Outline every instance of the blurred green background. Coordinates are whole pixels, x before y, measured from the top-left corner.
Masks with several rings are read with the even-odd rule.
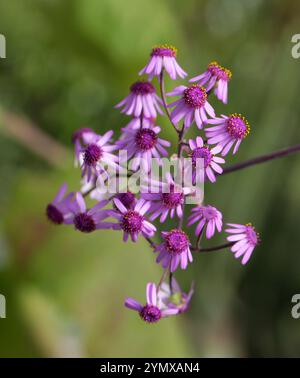
[[[49,224],[44,216],[45,206],[54,195],[60,183],[67,181],[72,189],[79,189],[79,173],[72,165],[71,133],[83,125],[92,127],[100,133],[113,128],[117,136],[128,120],[112,107],[127,94],[129,85],[136,79],[137,73],[147,62],[152,45],[167,42],[179,47],[178,62],[192,76],[201,73],[210,61],[216,59],[233,70],[233,77],[229,87],[229,103],[227,107],[212,99],[218,113],[240,112],[246,115],[253,129],[235,157],[228,156],[228,164],[300,142],[300,61],[291,57],[291,36],[300,32],[300,5],[299,1],[225,0],[198,1],[194,0],[63,0],[0,0],[0,33],[5,35],[7,43],[7,59],[0,59],[0,292],[7,298],[7,319],[0,319],[0,357],[73,356],[114,357],[276,356],[300,356],[300,321],[291,317],[291,296],[300,291],[299,215],[300,211],[300,156],[296,155],[218,178],[217,185],[206,185],[206,201],[223,211],[224,220],[240,223],[252,222],[261,233],[262,242],[245,268],[227,251],[199,255],[187,271],[176,274],[186,291],[193,279],[197,285],[190,311],[181,317],[162,321],[155,326],[147,326],[132,312],[124,310],[123,301],[127,294],[143,301],[146,282],[159,279],[161,271],[147,245],[141,240],[137,244],[121,242],[121,233],[101,232],[86,236],[74,231],[71,227],[55,227]],[[163,135],[175,142],[175,135],[166,120],[161,120]],[[213,238],[214,244],[222,241],[222,236]],[[174,84],[168,80],[166,86],[170,90]]]

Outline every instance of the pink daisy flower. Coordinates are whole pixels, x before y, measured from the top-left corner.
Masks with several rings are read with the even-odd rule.
[[[221,148],[218,146],[211,148],[203,143],[203,139],[199,136],[195,140],[189,139],[189,146],[191,151],[190,153],[190,157],[192,161],[192,167],[193,171],[192,176],[193,183],[197,182],[196,181],[197,173],[196,169],[197,167],[197,162],[200,159],[204,159],[202,168],[203,167],[205,172],[205,176],[212,182],[216,181],[215,171],[218,174],[222,174],[223,170],[219,164],[224,164],[225,160],[222,158],[215,155],[221,151]]]
[[[250,131],[250,126],[248,122],[245,117],[240,114],[235,113],[228,116],[222,115],[221,118],[217,118],[208,120],[207,123],[217,125],[206,129],[205,130],[206,136],[208,139],[208,144],[217,144],[222,150],[222,155],[225,156],[230,150],[234,145],[233,154],[237,152],[242,141],[242,140],[246,138]]]
[[[206,71],[200,75],[190,79],[190,82],[196,82],[200,85],[206,86],[207,91],[210,91],[216,85],[214,92],[219,100],[226,104],[228,95],[228,83],[231,79],[232,75],[231,71],[221,66],[215,61],[212,61],[208,66]]]
[[[176,213],[180,219],[183,215],[183,205],[185,200],[185,196],[191,193],[191,189],[187,187],[182,187],[175,183],[173,178],[170,173],[166,173],[166,181],[163,182],[152,179],[145,188],[147,191],[150,187],[154,193],[142,193],[142,198],[146,199],[151,204],[150,211],[152,214],[149,219],[152,221],[153,220],[160,216],[160,222],[164,222],[169,215],[173,219]]]
[[[187,311],[189,307],[191,299],[193,295],[194,291],[194,284],[192,283],[191,287],[188,293],[183,292],[179,285],[174,276],[172,276],[171,285],[169,283],[163,282],[160,290],[158,294],[158,300],[159,306],[163,308],[177,309],[179,314]]]
[[[64,223],[70,214],[70,210],[69,207],[72,201],[74,201],[74,193],[70,193],[66,195],[67,188],[67,184],[63,184],[60,188],[53,201],[47,205],[46,210],[46,214],[48,218],[52,223],[56,224],[60,224]]]
[[[152,237],[156,231],[156,227],[146,220],[145,213],[149,210],[150,204],[145,202],[143,199],[138,200],[133,209],[126,208],[122,202],[118,198],[114,198],[113,202],[117,210],[108,210],[108,214],[112,217],[116,219],[118,223],[107,222],[107,226],[115,230],[123,230],[123,239],[126,243],[130,235],[132,241],[135,242],[137,241],[139,234],[141,234],[146,237]]]
[[[171,92],[167,93],[168,96],[180,96],[180,98],[174,102],[168,105],[168,107],[174,107],[174,108],[171,114],[171,118],[173,123],[178,124],[183,118],[185,127],[188,128],[193,122],[195,120],[197,126],[200,130],[203,126],[203,123],[207,123],[207,114],[211,117],[215,117],[215,113],[214,110],[207,100],[207,94],[206,89],[202,86],[196,84],[188,87],[182,85],[176,88]]]
[[[168,156],[168,153],[165,148],[171,146],[170,142],[158,137],[158,135],[162,129],[158,126],[154,126],[153,121],[147,119],[143,119],[142,128],[128,128],[122,129],[122,138],[117,143],[119,149],[127,150],[127,154],[126,161],[134,157],[134,161],[132,162],[131,169],[135,172],[140,166],[147,172],[151,170],[152,157],[159,159],[163,156]]]
[[[113,134],[113,130],[109,130],[111,131],[106,132],[103,136],[97,135],[92,139],[88,145],[84,148],[80,154],[79,158],[80,166],[82,170],[82,176],[86,178],[87,183],[96,176],[100,175],[102,172],[106,172],[106,165],[115,169],[119,169],[118,161],[118,157],[110,153],[115,150],[116,150],[117,146],[108,144]]]
[[[164,68],[171,78],[171,79],[176,80],[178,76],[184,78],[187,74],[178,64],[176,60],[177,53],[177,49],[175,47],[164,44],[164,45],[157,46],[153,48],[151,53],[151,57],[148,63],[139,73],[140,75],[147,74],[150,81],[155,76],[159,76]]]
[[[107,210],[102,209],[107,205],[108,201],[104,200],[99,202],[94,206],[90,209],[87,209],[84,198],[81,193],[75,193],[75,201],[69,204],[69,207],[71,214],[65,222],[65,223],[70,224],[74,224],[76,230],[78,230],[84,233],[89,233],[94,231],[98,229],[103,229],[107,228],[106,224],[101,221],[108,217]]]
[[[147,118],[157,118],[157,113],[163,114],[160,105],[162,102],[158,95],[156,93],[155,87],[149,82],[142,81],[138,81],[131,85],[130,90],[130,94],[126,97],[119,103],[114,107],[118,108],[122,108],[121,112],[135,117],[139,117],[142,115]]]
[[[216,208],[212,206],[208,205],[204,206],[200,205],[192,208],[192,213],[188,219],[188,223],[187,226],[190,226],[195,223],[199,222],[195,230],[195,235],[197,236],[201,235],[206,226],[206,238],[208,239],[212,238],[215,233],[216,228],[219,233],[222,229],[222,213]]]
[[[156,260],[157,263],[161,263],[164,269],[170,266],[170,271],[173,272],[177,269],[180,263],[181,269],[186,269],[189,262],[193,261],[192,255],[190,249],[190,242],[188,237],[186,233],[178,229],[174,229],[169,232],[163,232],[161,233],[164,239],[164,242],[156,247],[155,252],[160,252]]]
[[[132,298],[127,298],[123,304],[128,308],[138,312],[142,320],[148,323],[154,323],[158,322],[161,318],[173,315],[176,315],[179,311],[175,308],[162,308],[159,306],[157,298],[159,293],[157,291],[156,285],[153,283],[148,283],[146,289],[146,304],[144,305]]]
[[[251,223],[244,225],[228,223],[227,225],[230,227],[225,230],[228,233],[233,235],[228,236],[227,240],[234,243],[230,250],[235,254],[235,258],[243,257],[241,262],[244,266],[249,260],[255,247],[259,244],[260,240],[259,235],[254,228]]]

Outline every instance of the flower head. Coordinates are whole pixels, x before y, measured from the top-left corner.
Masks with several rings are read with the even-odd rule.
[[[87,182],[98,176],[102,173],[106,173],[106,165],[115,169],[119,169],[118,161],[118,157],[110,153],[117,148],[115,145],[111,145],[108,143],[114,133],[111,129],[102,136],[96,134],[90,142],[81,152],[79,160],[82,171],[82,176],[85,177]]]
[[[178,314],[178,309],[174,308],[167,308],[161,307],[158,303],[158,295],[156,285],[153,283],[148,283],[146,289],[146,304],[144,305],[132,298],[127,298],[123,304],[128,308],[134,310],[138,312],[142,320],[148,323],[154,323],[158,322],[161,318],[169,316]]]
[[[135,171],[141,166],[147,173],[151,170],[152,157],[160,159],[161,155],[167,157],[168,153],[165,148],[170,146],[170,142],[160,138],[158,136],[161,130],[160,126],[155,126],[152,120],[147,119],[143,119],[141,126],[141,128],[123,128],[122,138],[117,143],[119,149],[127,150],[127,154],[126,159],[130,159],[134,157],[134,161],[132,163],[132,170]]]
[[[158,303],[161,308],[178,309],[178,313],[182,313],[187,311],[189,307],[190,302],[194,292],[194,284],[192,283],[191,287],[188,293],[183,292],[179,285],[174,276],[173,275],[170,283],[163,282],[160,289],[158,293]]]
[[[80,128],[73,133],[72,138],[72,143],[74,144],[75,148],[75,163],[76,167],[80,156],[81,151],[84,149],[85,145],[86,146],[94,140],[97,134],[90,128]]]
[[[70,210],[69,207],[70,203],[74,200],[74,193],[70,193],[66,195],[67,188],[67,184],[63,184],[60,188],[53,201],[47,205],[46,210],[46,214],[48,218],[52,223],[56,224],[60,224],[65,223],[66,220],[70,214]]]
[[[107,205],[108,201],[104,200],[99,202],[94,206],[90,209],[87,209],[84,199],[81,193],[76,193],[75,197],[75,201],[68,205],[71,212],[71,214],[66,221],[67,224],[74,224],[76,230],[80,231],[84,233],[89,233],[94,231],[98,229],[103,229],[108,228],[106,223],[102,222],[107,216],[107,211],[102,209]]]
[[[196,82],[200,85],[206,86],[207,91],[211,90],[215,85],[215,94],[219,100],[220,100],[224,103],[227,103],[228,87],[228,83],[233,75],[230,70],[221,66],[215,61],[213,61],[208,65],[207,70],[203,73],[191,79],[190,82]]]
[[[208,123],[216,125],[212,127],[205,129],[206,136],[208,139],[208,144],[217,144],[222,151],[222,155],[225,156],[230,150],[234,144],[233,155],[237,152],[242,140],[246,138],[250,131],[250,126],[248,122],[245,117],[240,114],[235,113],[228,116],[222,115],[221,118],[217,118],[208,120]]]
[[[142,193],[142,198],[150,202],[151,206],[149,211],[152,213],[149,220],[153,220],[160,216],[160,222],[164,222],[169,215],[172,219],[176,214],[180,219],[183,215],[183,205],[185,200],[185,196],[191,193],[191,189],[187,187],[182,187],[176,184],[171,174],[167,172],[165,181],[157,181],[153,179],[147,182],[146,188],[151,190],[155,193]]]
[[[219,164],[224,164],[225,160],[222,158],[215,155],[220,152],[221,148],[217,146],[212,148],[204,144],[202,137],[197,137],[196,140],[189,140],[190,155],[192,162],[192,167],[193,171],[192,175],[193,183],[195,183],[198,172],[197,171],[197,163],[199,159],[203,159],[203,168],[205,172],[205,176],[212,182],[216,182],[215,172],[222,175],[223,169]]]
[[[214,235],[216,228],[219,233],[222,229],[222,213],[216,208],[212,206],[208,205],[204,206],[200,205],[193,208],[192,213],[189,218],[187,226],[189,226],[197,222],[198,222],[195,232],[196,236],[201,235],[206,226],[206,236],[208,240]]]
[[[228,223],[227,225],[230,227],[225,230],[228,233],[233,235],[228,236],[227,240],[234,243],[230,250],[235,254],[235,258],[243,257],[241,262],[244,266],[249,260],[255,247],[259,244],[260,240],[259,235],[254,228],[251,223],[244,225]]]
[[[130,90],[130,94],[126,97],[119,103],[114,107],[118,108],[122,108],[121,112],[135,117],[139,117],[142,115],[147,118],[156,118],[157,112],[163,115],[161,108],[160,109],[161,100],[156,93],[155,87],[151,83],[147,81],[138,81],[131,85]]]
[[[178,76],[184,78],[187,74],[179,65],[176,60],[177,53],[177,49],[174,47],[169,45],[163,44],[164,45],[155,46],[152,50],[149,61],[145,67],[139,72],[140,75],[147,74],[150,81],[155,76],[159,76],[164,68],[171,78],[171,79],[176,80]]]
[[[117,198],[113,199],[116,210],[108,210],[109,215],[116,219],[117,219],[118,223],[108,223],[106,224],[115,230],[123,230],[123,240],[127,242],[129,235],[134,243],[137,241],[139,234],[141,234],[146,237],[152,237],[156,231],[156,227],[146,220],[145,215],[151,205],[147,203],[142,199],[138,200],[134,207],[129,209],[125,207],[123,203]]]
[[[207,100],[207,94],[206,89],[202,86],[196,84],[188,87],[181,85],[183,86],[176,87],[173,91],[168,93],[167,95],[172,96],[180,96],[180,98],[167,106],[174,107],[171,116],[172,121],[176,124],[183,119],[185,127],[187,128],[195,121],[199,129],[203,128],[203,123],[207,123],[207,114],[211,117],[215,117],[215,113],[214,110]]]
[[[170,267],[170,271],[173,272],[177,269],[180,263],[181,269],[187,269],[188,261],[192,262],[193,260],[192,255],[190,249],[190,242],[187,234],[183,231],[179,229],[174,229],[169,232],[161,232],[164,239],[164,242],[156,247],[155,252],[160,252],[156,260],[157,263],[162,263],[163,268]]]

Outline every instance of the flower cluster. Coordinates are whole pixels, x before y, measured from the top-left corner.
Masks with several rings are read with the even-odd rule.
[[[238,113],[217,116],[212,105],[215,98],[226,104],[228,99],[228,84],[232,76],[231,72],[216,62],[210,63],[205,72],[189,80],[190,84],[176,86],[173,90],[165,95],[164,88],[164,76],[166,72],[172,80],[183,79],[188,75],[177,62],[177,51],[173,46],[162,45],[152,48],[149,62],[140,72],[145,78],[132,84],[128,95],[115,106],[132,119],[121,130],[121,134],[117,140],[112,141],[113,131],[107,131],[100,135],[90,128],[82,128],[74,133],[72,140],[75,148],[75,164],[81,172],[82,188],[77,192],[68,193],[66,184],[62,185],[53,201],[47,205],[46,212],[48,218],[52,223],[71,225],[78,231],[88,233],[103,229],[122,231],[124,242],[135,242],[144,237],[155,254],[153,261],[161,265],[163,271],[161,281],[156,285],[152,282],[147,284],[146,295],[146,303],[142,304],[131,298],[125,299],[125,306],[138,312],[141,319],[148,323],[154,323],[165,317],[177,315],[184,312],[188,309],[194,290],[193,284],[188,293],[183,292],[173,274],[179,269],[187,269],[197,254],[206,251],[201,245],[204,238],[209,240],[223,231],[223,215],[217,208],[202,201],[192,206],[186,204],[186,198],[195,196],[195,184],[202,173],[204,183],[213,184],[223,172],[224,157],[232,151],[234,155],[250,131],[250,126],[245,117]],[[158,115],[166,115],[178,136],[177,155],[178,160],[186,158],[191,161],[189,168],[192,178],[190,184],[179,184],[175,173],[168,172],[161,178],[153,177],[153,160],[160,166],[164,158],[171,157],[170,142],[160,137],[161,129],[157,121]],[[228,223],[224,231],[228,234],[226,244],[210,248],[210,250],[228,248],[244,265],[248,262],[253,251],[259,242],[259,235],[251,224],[238,224]],[[101,190],[108,184],[113,170],[116,177],[121,177],[125,169],[126,165],[126,177],[134,177],[139,171],[144,179],[141,193],[134,193],[128,185],[107,195]],[[186,134],[194,124],[197,136],[193,139],[186,139]],[[84,199],[88,196],[96,203],[88,209]],[[169,228],[166,220],[171,217],[177,226]],[[177,97],[167,105],[166,96]],[[151,81],[156,77],[159,79],[157,84]],[[194,232],[190,233],[191,227],[195,227]]]

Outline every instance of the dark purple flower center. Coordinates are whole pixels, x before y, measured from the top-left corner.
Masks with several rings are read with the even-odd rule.
[[[184,90],[183,96],[185,103],[193,108],[200,108],[204,106],[207,98],[207,94],[205,88],[199,85],[192,85]]]
[[[221,66],[216,62],[214,61],[215,62],[211,62],[208,66],[208,70],[212,75],[217,76],[217,79],[220,80],[220,79],[228,81],[231,79],[232,75],[231,71],[228,69]]]
[[[95,222],[94,221],[92,217],[86,213],[80,213],[76,215],[73,222],[74,222],[75,228],[80,231],[85,233],[89,233],[95,230],[96,228]]]
[[[90,128],[81,128],[79,129],[73,133],[72,138],[72,143],[74,144],[78,139],[82,138],[85,133],[93,133],[93,130]]]
[[[227,122],[227,130],[230,135],[231,136],[236,139],[243,139],[248,135],[250,131],[250,127],[249,124],[245,118],[240,114],[231,114],[228,119]]]
[[[200,213],[202,213],[203,217],[208,221],[212,219],[216,219],[221,218],[216,208],[208,205],[209,206],[206,206],[200,207]]]
[[[177,53],[177,49],[175,47],[167,45],[159,45],[161,46],[157,46],[152,49],[151,56],[156,56],[165,57],[163,56],[170,57],[176,57]]]
[[[204,159],[204,168],[207,168],[210,164],[212,160],[213,156],[209,148],[207,147],[196,147],[191,153],[192,163],[194,167],[196,167],[197,161],[197,159]]]
[[[183,203],[184,199],[184,196],[182,192],[174,192],[174,188],[170,188],[170,193],[163,193],[162,196],[162,202],[164,206],[170,209],[175,208],[179,205]]]
[[[128,209],[130,209],[135,203],[135,199],[136,201],[135,195],[131,192],[129,191],[125,193],[120,193],[116,195],[116,198],[118,198],[124,206]]]
[[[101,158],[103,154],[103,152],[101,148],[98,145],[94,144],[90,144],[85,150],[83,160],[84,158],[84,163],[89,166],[95,166],[95,165]]]
[[[138,130],[135,136],[135,140],[136,144],[140,150],[145,151],[146,151],[152,148],[156,145],[157,140],[157,136],[155,132],[153,130],[149,129],[141,129],[139,130]]]
[[[175,229],[168,233],[168,234],[165,238],[166,246],[168,251],[172,254],[180,254],[186,250],[188,248],[189,244],[189,240],[187,235],[181,230]]]
[[[49,220],[56,224],[62,224],[64,220],[63,214],[53,205],[49,203],[46,209],[46,213]]]
[[[138,81],[131,85],[130,90],[133,93],[137,95],[145,95],[155,93],[155,87],[149,82]]]
[[[140,313],[139,312],[141,318],[145,321],[149,323],[154,323],[160,320],[162,315],[161,316],[161,312],[159,308],[155,306],[146,304],[141,310]]]
[[[127,233],[137,233],[141,231],[143,223],[144,217],[137,212],[133,210],[129,210],[124,214],[122,219],[121,222],[121,228]]]
[[[212,207],[208,206],[203,209],[203,214],[206,219],[208,219],[208,220],[217,218],[217,213],[215,209]]]
[[[255,245],[259,244],[260,240],[259,234],[255,231],[255,229],[251,224],[247,224],[246,227],[246,233],[248,241],[248,242],[254,246],[257,246]]]

